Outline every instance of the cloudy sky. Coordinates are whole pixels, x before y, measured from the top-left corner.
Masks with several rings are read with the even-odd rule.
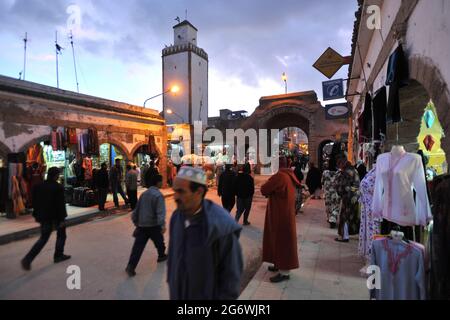
[[[56,87],[55,55],[54,51],[55,31],[59,33],[59,43],[64,49],[60,59],[60,88],[76,92],[76,86],[71,49],[67,34],[69,25],[74,32],[80,92],[87,94],[134,104],[142,105],[146,98],[160,93],[162,89],[162,70],[161,51],[165,46],[173,43],[173,28],[177,16],[184,20],[187,11],[188,20],[199,29],[197,44],[209,54],[209,116],[217,116],[220,109],[245,110],[253,112],[261,96],[285,93],[281,76],[283,72],[287,72],[289,93],[314,89],[322,99],[321,81],[328,80],[311,66],[329,45],[343,55],[350,55],[352,31],[357,4],[356,0],[197,0],[126,0],[0,0],[0,74],[17,78],[23,69],[23,36],[28,31],[28,55],[26,73],[26,80]],[[148,106],[162,111],[162,99],[155,99]],[[74,26],[72,17],[76,16],[78,8],[80,13],[79,27]],[[344,67],[335,77],[347,77],[347,67]]]

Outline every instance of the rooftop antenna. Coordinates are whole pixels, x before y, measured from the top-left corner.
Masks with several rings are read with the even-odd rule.
[[[26,60],[27,44],[28,40],[27,35],[27,31],[25,34],[24,40],[23,38],[24,44],[24,59],[23,76],[23,80],[25,80],[26,72]]]
[[[74,47],[73,36],[72,30],[70,31],[70,35],[69,37],[71,41],[72,51],[73,55],[73,59],[75,75],[77,88],[77,92],[79,93],[79,84],[78,80],[76,64],[75,55]]]
[[[185,20],[187,20],[188,15],[188,11],[186,8],[185,13]]]
[[[58,60],[58,56],[61,52],[61,49],[63,49],[59,46],[57,38],[57,31],[55,31],[55,43],[56,63],[56,67],[57,85],[58,90],[59,88],[59,71]]]

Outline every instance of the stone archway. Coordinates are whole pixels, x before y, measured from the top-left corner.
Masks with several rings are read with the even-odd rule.
[[[260,105],[251,116],[247,119],[243,125],[244,130],[252,128],[257,130],[262,129],[282,129],[288,127],[297,127],[304,131],[308,137],[308,147],[311,161],[318,163],[318,156],[319,146],[322,141],[329,139],[333,140],[336,135],[348,132],[348,121],[342,120],[326,120],[324,109],[318,100],[315,91],[309,91],[283,95],[266,97],[260,98]]]
[[[31,147],[44,141],[51,141],[51,136],[49,135],[44,135],[33,139],[28,142],[19,149],[19,153],[22,152],[26,153],[30,147]]]
[[[442,148],[446,154],[448,160],[450,157],[450,95],[449,86],[444,79],[439,69],[431,59],[420,56],[413,56],[409,58],[410,72],[410,76],[427,94],[429,99],[431,98],[435,106],[440,121],[445,134],[441,142]],[[420,129],[420,123],[417,131]],[[422,107],[425,108],[426,104]]]
[[[110,139],[100,139],[99,142],[99,146],[103,144],[110,144],[114,146],[118,147],[123,154],[126,159],[123,160],[127,161],[131,161],[132,159],[132,157],[125,146],[121,142],[114,139],[108,138]]]
[[[317,165],[320,170],[323,170],[324,168],[324,163],[323,158],[324,148],[327,144],[335,142],[333,141],[335,140],[328,139],[323,141],[319,144],[318,151],[318,161]]]

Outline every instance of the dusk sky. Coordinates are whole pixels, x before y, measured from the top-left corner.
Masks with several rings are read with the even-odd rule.
[[[23,69],[23,36],[28,31],[28,52],[26,80],[56,87],[56,75],[54,42],[56,29],[59,34],[59,43],[64,49],[60,59],[60,89],[76,91],[73,63],[67,28],[69,17],[68,9],[78,6],[81,14],[80,27],[74,30],[75,46],[80,88],[80,93],[140,105],[148,98],[162,92],[162,67],[161,52],[164,47],[173,43],[173,26],[177,24],[176,17],[187,18],[198,30],[198,46],[209,54],[209,116],[217,116],[220,109],[245,110],[252,112],[258,105],[260,97],[284,93],[284,84],[281,79],[282,72],[288,73],[288,92],[315,90],[322,100],[321,82],[327,79],[311,66],[329,45],[343,55],[350,55],[352,31],[357,7],[357,0],[292,0],[274,1],[262,0],[182,1],[131,0],[127,1],[105,0],[0,0],[0,74],[16,78]],[[147,106],[162,111],[162,99],[158,98],[151,101]],[[344,67],[334,78],[347,77],[348,67]]]

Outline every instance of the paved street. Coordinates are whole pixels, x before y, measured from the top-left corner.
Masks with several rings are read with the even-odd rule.
[[[128,211],[111,216],[101,218],[69,228],[66,252],[74,256],[70,261],[56,265],[51,262],[55,240],[54,234],[46,247],[33,263],[31,272],[22,271],[19,261],[36,240],[37,236],[27,239],[0,246],[0,299],[168,299],[168,292],[165,280],[166,270],[165,264],[156,264],[156,250],[150,241],[137,269],[137,277],[129,279],[124,271],[133,241],[132,235],[133,228]],[[351,244],[338,244],[334,242],[335,230],[326,229],[323,201],[309,201],[305,207],[305,213],[297,218],[297,225],[300,255],[300,269],[293,272],[291,281],[279,284],[270,284],[269,277],[273,275],[267,271],[267,264],[261,265],[261,248],[266,200],[260,195],[259,186],[268,178],[256,176],[257,191],[250,219],[252,225],[243,229],[241,239],[245,260],[245,272],[241,299],[292,299],[296,300],[311,299],[367,299],[367,292],[364,279],[358,274],[363,264],[356,254],[357,240],[352,240]],[[81,269],[81,290],[67,290],[66,281],[69,276],[65,271],[69,265],[78,265]],[[208,192],[208,198],[220,204],[215,188]],[[173,198],[166,199],[168,213],[173,212],[175,205]]]
[[[0,299],[168,299],[168,292],[165,280],[166,272],[165,263],[157,264],[156,260],[157,256],[156,250],[150,241],[137,269],[137,274],[135,278],[129,279],[124,270],[128,260],[133,241],[132,234],[134,229],[128,211],[123,213],[68,228],[68,236],[66,248],[66,253],[73,256],[72,260],[56,265],[52,263],[53,251],[56,235],[53,234],[48,244],[33,263],[31,272],[22,271],[19,261],[36,240],[36,236],[28,239],[14,242],[0,246]],[[243,281],[245,285],[250,280],[249,276],[254,274],[260,266],[262,232],[264,221],[265,199],[261,196],[256,196],[252,213],[250,220],[252,225],[244,229],[241,238],[247,272]],[[69,276],[65,271],[69,265],[76,265],[81,268],[82,290],[67,290],[66,281]],[[216,189],[211,189],[208,194],[208,198],[220,204]],[[166,200],[168,213],[172,213],[176,206],[172,197]],[[168,232],[165,236],[167,245]],[[171,218],[169,214],[167,221]]]
[[[270,264],[264,263],[239,299],[252,300],[368,300],[368,292],[365,278],[361,277],[360,270],[365,264],[357,254],[358,238],[353,236],[349,244],[342,244],[334,241],[337,231],[329,229],[326,222],[324,200],[309,200],[304,209],[304,213],[297,217],[297,226],[300,269],[292,271],[290,281],[272,285],[268,279],[274,275],[266,269]]]

